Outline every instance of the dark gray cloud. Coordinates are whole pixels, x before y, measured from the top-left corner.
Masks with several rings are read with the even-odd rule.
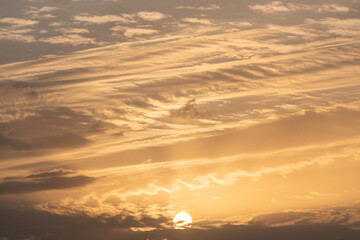
[[[144,215],[142,218],[137,218],[131,215],[124,215],[91,217],[87,215],[61,215],[35,210],[20,210],[0,208],[0,238],[3,237],[13,240],[22,239],[33,237],[43,239],[116,239],[120,238],[125,239],[138,239],[138,236],[128,229],[132,227],[136,228],[145,227],[149,227],[161,229],[161,224],[170,220],[163,217],[156,218],[152,218]]]
[[[67,132],[71,132],[80,135],[92,132],[100,132],[105,129],[105,123],[94,119],[90,116],[82,112],[80,112],[64,107],[55,107],[57,108],[49,109],[35,110],[32,115],[26,118],[0,123],[0,131],[3,132],[8,131],[7,136],[17,138],[21,137],[25,139],[29,138],[31,139],[39,137],[44,137],[50,135],[61,135]]]
[[[197,229],[177,230],[164,228],[160,225],[171,221],[163,217],[157,218],[146,217],[140,218],[136,218],[132,216],[120,215],[111,217],[103,216],[93,218],[86,215],[61,215],[35,210],[24,210],[6,209],[2,208],[0,211],[1,215],[0,220],[0,236],[12,240],[24,239],[32,237],[42,239],[66,239],[70,240],[87,239],[91,240],[104,239],[110,240],[114,239],[130,239],[134,240],[147,239],[156,240],[169,239],[174,240],[187,239],[191,240],[206,239],[212,240],[233,239],[261,240],[265,239],[270,240],[286,240],[290,239],[295,240],[313,239],[322,240],[354,240],[360,238],[360,231],[336,224],[304,224],[280,227],[255,226],[253,225],[224,225],[220,227],[212,227],[205,229]],[[142,227],[152,227],[157,229],[143,232],[141,231],[136,232],[129,229],[134,228],[140,228]]]
[[[19,194],[30,193],[40,191],[65,189],[79,187],[87,185],[95,181],[95,178],[90,177],[86,176],[65,176],[71,173],[70,171],[66,171],[62,169],[58,169],[51,171],[38,173],[23,177],[8,177],[4,179],[0,183],[0,195],[13,194]]]
[[[0,135],[0,149],[4,147],[7,147],[11,149],[18,150],[26,150],[30,148],[31,147],[27,144],[21,141],[16,140],[8,137],[4,135]]]
[[[196,103],[195,99],[191,99],[193,100],[189,100],[184,106],[179,109],[171,111],[170,114],[171,117],[178,118],[195,119],[201,117],[202,114],[197,110]]]
[[[26,178],[43,178],[56,177],[66,175],[73,173],[73,171],[69,170],[65,170],[61,168],[62,169],[56,169],[51,171],[38,173],[27,176]]]
[[[106,123],[105,121],[93,119],[90,115],[80,112],[75,111],[69,108],[61,107],[52,109],[38,110],[34,112],[32,116],[27,117],[23,119],[19,119],[0,123],[0,149],[2,149],[0,155],[5,159],[7,155],[7,152],[14,152],[20,154],[25,151],[36,151],[56,149],[73,148],[83,147],[91,142],[87,138],[89,135],[101,133],[107,129],[111,124]]]
[[[198,110],[197,104],[195,99],[190,99],[185,105],[178,109],[171,110],[168,118],[163,119],[170,122],[182,124],[193,123],[200,119],[207,118],[211,115],[208,111]]]
[[[305,226],[315,224],[329,224],[346,226],[355,229],[360,230],[360,209],[358,204],[351,206],[346,206],[320,209],[316,210],[315,209],[306,211],[289,212],[271,213],[257,216],[252,219],[248,224],[252,226],[282,227],[283,226]]]

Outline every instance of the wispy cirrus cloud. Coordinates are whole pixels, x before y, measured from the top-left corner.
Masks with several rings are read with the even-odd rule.
[[[346,13],[352,10],[346,6],[342,6],[335,4],[311,5],[294,3],[287,3],[280,1],[273,1],[273,2],[266,4],[261,5],[261,4],[250,5],[249,8],[250,10],[263,13],[275,13],[282,12],[303,11],[316,11],[320,13]]]
[[[195,10],[210,11],[219,10],[220,8],[220,6],[215,4],[209,4],[211,5],[203,6],[198,6],[198,7],[185,5],[179,6],[174,9],[186,9]]]
[[[71,0],[74,2],[93,2],[97,0],[95,0]],[[119,0],[101,0],[99,1],[108,2],[114,2],[115,3],[121,1]]]
[[[122,32],[124,36],[131,38],[131,37],[138,36],[147,35],[151,35],[159,33],[159,31],[157,30],[146,28],[125,27],[122,26],[117,26],[110,29],[115,32]]]
[[[310,25],[308,26],[312,26],[315,28],[319,25],[323,26],[323,27],[327,28],[327,32],[333,34],[340,36],[358,36],[359,34],[360,29],[359,25],[360,23],[360,19],[354,18],[345,19],[331,18],[323,18],[325,19],[314,20],[312,19],[308,19],[304,21]]]
[[[31,236],[45,239],[50,230],[58,238],[97,239],[101,238],[116,239],[176,239],[177,233],[169,233],[173,215],[181,209],[188,209],[196,219],[192,233],[198,238],[220,239],[245,238],[243,229],[270,232],[277,239],[275,232],[307,227],[302,236],[313,234],[315,226],[331,224],[354,234],[345,218],[356,219],[357,214],[334,214],[332,219],[316,213],[315,207],[349,203],[359,199],[358,186],[359,144],[359,62],[358,23],[355,11],[340,8],[328,2],[321,4],[270,3],[267,10],[250,10],[243,6],[268,5],[248,2],[230,6],[197,4],[189,5],[169,2],[165,5],[139,5],[122,2],[108,3],[99,0],[85,3],[55,2],[62,9],[55,22],[39,18],[38,25],[0,23],[19,34],[43,33],[35,45],[56,49],[56,55],[48,55],[39,59],[0,66],[0,171],[3,177],[0,183],[0,208],[2,216],[8,213],[10,205],[30,206],[31,212],[11,212],[14,222],[0,224],[0,237],[25,239]],[[265,13],[305,11],[308,18],[271,15],[261,17],[253,11]],[[34,230],[32,213],[37,216],[37,222],[51,222],[58,229],[58,221],[62,222],[61,232],[46,224]],[[258,217],[265,212],[286,211],[286,215]],[[82,221],[97,227],[80,233]],[[244,226],[223,218],[238,215]],[[42,14],[57,12],[34,4]],[[77,52],[62,54],[61,49],[83,49]],[[291,214],[309,207],[310,214]],[[17,227],[22,219],[27,227],[19,232]],[[100,47],[100,40],[116,43]],[[340,15],[329,19],[323,14]],[[64,9],[63,4],[75,7]],[[221,221],[218,210],[221,205]]]
[[[55,31],[61,32],[67,34],[78,34],[89,33],[89,29],[83,28],[59,28],[54,30],[57,30]]]
[[[59,36],[55,36],[46,38],[40,38],[39,41],[42,42],[53,44],[68,45],[74,46],[85,45],[100,45],[103,43],[97,42],[95,38],[93,38],[82,36],[73,32],[74,33]]]
[[[212,25],[211,21],[207,19],[199,18],[183,18],[182,21],[188,23],[200,24],[207,25]]]
[[[92,24],[103,24],[111,22],[131,23],[134,23],[135,21],[131,16],[127,15],[92,15],[84,13],[79,15],[74,16],[74,20],[77,21]]]

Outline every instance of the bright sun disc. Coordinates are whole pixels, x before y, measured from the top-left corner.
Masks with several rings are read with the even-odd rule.
[[[191,228],[192,223],[192,219],[190,215],[184,212],[181,212],[176,215],[173,220],[173,225],[175,229],[184,229]]]

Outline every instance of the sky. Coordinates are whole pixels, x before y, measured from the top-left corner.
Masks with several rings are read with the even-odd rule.
[[[286,1],[248,0],[0,0],[0,240],[87,239],[171,240],[184,239],[305,240],[352,240],[360,238],[360,0],[290,0]],[[172,221],[178,212],[187,212],[193,219],[192,227],[184,230],[174,229]]]

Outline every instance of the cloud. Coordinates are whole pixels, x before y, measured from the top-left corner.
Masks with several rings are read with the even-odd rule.
[[[145,28],[135,28],[129,27],[117,26],[110,29],[115,32],[122,32],[124,36],[131,38],[135,36],[147,35],[151,35],[159,33],[158,32],[157,30]]]
[[[33,19],[47,19],[56,18],[55,15],[54,15],[49,12],[53,12],[60,9],[58,7],[54,7],[46,6],[39,8],[32,6],[31,6],[24,10],[24,14],[29,17]]]
[[[85,114],[76,112],[67,108],[57,108],[50,110],[43,110],[35,111],[35,115],[29,116],[23,119],[18,119],[11,121],[0,123],[0,147],[1,151],[0,156],[5,159],[9,150],[18,150],[17,154],[26,156],[26,151],[38,151],[50,149],[78,148],[86,145],[90,142],[86,137],[92,134],[104,131],[105,126],[102,121],[98,121]]]
[[[69,215],[61,215],[38,210],[26,209],[21,210],[13,208],[1,208],[0,212],[2,215],[0,227],[0,237],[12,239],[23,239],[32,237],[35,239],[47,239],[50,231],[52,237],[58,239],[87,239],[91,240],[102,239],[116,240],[114,239],[170,239],[177,240],[186,239],[193,240],[205,238],[210,240],[233,239],[254,239],[283,240],[288,239],[290,235],[293,240],[311,239],[315,237],[319,240],[326,240],[331,239],[335,236],[340,239],[352,240],[360,238],[360,232],[343,225],[334,223],[326,224],[297,224],[289,226],[272,227],[253,224],[249,225],[238,225],[230,223],[225,223],[221,226],[215,227],[210,226],[203,228],[196,223],[193,223],[193,229],[188,229],[185,231],[176,230],[163,226],[171,220],[162,216],[157,217],[145,216],[139,218],[129,214],[121,214],[111,217],[105,215],[94,218],[83,214]],[[37,227],[33,227],[35,219],[38,224]],[[286,219],[286,214],[282,217]]]
[[[24,142],[14,139],[8,137],[4,135],[0,134],[0,149],[6,147],[11,149],[20,150],[24,150],[29,149],[29,145]]]
[[[347,7],[334,4],[311,5],[292,3],[286,3],[279,1],[273,1],[273,2],[266,4],[263,5],[259,4],[249,6],[249,9],[253,11],[264,13],[277,13],[282,12],[303,11],[316,11],[320,13],[346,13],[350,11],[351,11],[351,9]]]
[[[36,138],[31,139],[31,141],[24,141],[11,138],[0,134],[0,149],[4,148],[8,148],[21,151],[26,150],[42,149],[63,148],[74,148],[83,146],[88,144],[89,142],[88,140],[78,135],[71,133],[65,133],[58,135],[50,135],[42,137]]]
[[[249,6],[250,10],[256,11],[264,13],[268,13],[283,12],[288,12],[291,10],[281,2],[279,1],[274,1],[268,4],[262,5],[258,4],[251,6]]]
[[[64,22],[53,22],[48,24],[50,25],[48,26],[55,26],[53,27],[63,26],[64,24]]]
[[[211,21],[207,19],[191,18],[183,18],[182,20],[183,22],[192,23],[199,24],[208,25],[212,25]]]
[[[172,110],[170,111],[170,115],[169,117],[176,122],[181,123],[193,123],[193,121],[198,119],[205,118],[209,116],[208,112],[199,111],[197,108],[195,99],[192,99],[187,102],[184,106],[178,109]]]
[[[347,13],[352,10],[351,9],[347,7],[344,6],[340,6],[335,4],[327,4],[329,5],[324,4],[317,7],[317,11],[321,13]]]
[[[95,0],[71,0],[74,2],[93,2],[97,0]],[[119,2],[122,0],[101,0],[99,1],[108,2]]]
[[[81,14],[74,17],[75,22],[76,21],[93,24],[103,24],[111,22],[133,23],[135,22],[130,15],[120,15],[122,16],[114,15],[93,15],[87,14],[83,13],[85,14]]]
[[[0,211],[2,217],[0,221],[0,238],[19,239],[44,239],[49,238],[49,232],[51,232],[51,238],[75,240],[76,239],[107,239],[112,240],[119,239],[146,239],[146,233],[141,229],[160,230],[163,228],[161,224],[169,220],[161,216],[157,217],[143,216],[139,218],[127,213],[110,217],[105,215],[94,218],[83,214],[71,215],[61,215],[38,210],[30,209],[1,208]],[[32,227],[35,220],[38,227]],[[135,229],[140,229],[137,233]]]
[[[153,29],[136,28],[126,28],[124,32],[124,34],[126,37],[130,37],[144,35],[152,35],[158,33],[158,31]]]
[[[33,29],[18,29],[4,28],[0,28],[0,40],[8,40],[13,41],[30,43],[31,42],[35,42],[36,40],[34,36],[27,34],[33,32]]]
[[[339,195],[337,194],[325,194],[317,192],[310,192],[309,194],[304,196],[294,195],[294,198],[301,199],[308,199],[312,200],[320,197],[339,197]]]
[[[0,23],[4,24],[9,25],[13,28],[19,28],[32,26],[38,24],[39,22],[34,20],[30,20],[18,18],[0,18]]]
[[[87,185],[94,182],[95,180],[94,178],[86,176],[64,176],[73,172],[66,171],[62,169],[57,169],[49,172],[44,172],[38,173],[23,177],[9,178],[9,177],[0,182],[0,195],[11,194],[20,194],[36,192],[40,191],[65,189],[79,187]]]
[[[125,201],[134,196],[154,196],[165,193],[169,196],[189,190],[192,191],[197,191],[206,190],[211,188],[213,189],[220,187],[230,186],[235,184],[244,179],[251,179],[251,181],[256,182],[265,177],[268,177],[272,175],[279,175],[285,178],[297,171],[305,170],[305,169],[313,167],[322,167],[331,165],[336,161],[333,159],[344,157],[344,155],[338,156],[322,156],[314,159],[280,165],[272,167],[266,167],[251,171],[247,171],[242,168],[236,170],[235,167],[231,167],[225,174],[218,174],[216,171],[205,175],[200,175],[190,180],[184,177],[180,177],[174,180],[173,182],[162,185],[157,185],[150,182],[146,187],[119,193],[118,196]],[[323,197],[336,197],[339,195],[333,194],[320,194],[316,192],[312,194],[312,196]],[[226,162],[226,157],[215,160],[217,163]],[[227,162],[230,158],[239,160],[240,155],[227,158]],[[210,166],[211,161],[208,161],[204,165]],[[171,170],[171,162],[167,165]],[[156,172],[156,166],[151,171]],[[159,168],[164,167],[159,164]],[[173,166],[177,166],[175,162]],[[197,166],[201,168],[201,164]],[[221,164],[216,166],[221,166]]]
[[[170,17],[169,15],[164,14],[160,12],[153,12],[147,11],[137,12],[137,16],[146,21],[157,21]]]
[[[267,152],[286,148],[312,146],[318,144],[323,144],[337,141],[341,139],[352,138],[360,136],[360,129],[357,124],[360,118],[360,112],[346,109],[340,109],[335,111],[321,113],[309,112],[302,115],[294,116],[261,124],[257,124],[248,128],[240,129],[234,129],[230,132],[218,132],[212,136],[208,137],[193,139],[182,142],[167,144],[163,146],[153,146],[137,149],[125,150],[116,154],[116,159],[121,159],[123,165],[139,164],[148,159],[153,159],[153,162],[167,162],[188,159],[213,158],[243,154]],[[255,173],[254,178],[268,172],[280,172],[292,171],[293,168],[297,169],[316,164],[323,159],[291,165],[278,169],[263,169],[259,172]],[[96,162],[97,166],[107,167],[114,166],[114,163],[110,157],[108,160],[103,159],[101,163]],[[341,123],[344,128],[340,129],[336,127]],[[242,174],[241,170],[238,174]]]
[[[197,7],[191,6],[179,6],[174,9],[182,9],[199,10],[208,11],[219,10],[220,8],[220,6],[215,4],[211,4],[207,6],[201,6]]]
[[[4,27],[0,27],[0,39],[15,41],[22,42],[35,42],[36,40],[34,36],[30,35],[28,35],[28,33],[33,32],[32,26],[36,25],[40,22],[37,21],[18,18],[0,18],[0,24],[6,25]]]
[[[327,28],[327,32],[337,35],[342,36],[357,36],[359,35],[360,27],[360,19],[352,18],[347,19],[329,18],[324,18],[326,19],[315,20],[309,19],[305,20],[310,26],[314,26],[315,28],[319,24]]]
[[[243,21],[239,22],[229,22],[230,25],[236,27],[250,27],[254,25],[254,24],[249,22]]]
[[[26,178],[42,178],[57,177],[74,173],[74,171],[68,169],[64,169],[60,168],[58,169],[54,169],[50,171],[38,173],[27,176]]]
[[[67,34],[76,34],[89,33],[89,30],[84,28],[59,28],[54,30],[57,30],[55,31],[61,32]]]
[[[357,228],[356,227],[360,226],[360,210],[358,205],[347,205],[340,207],[328,208],[307,210],[291,211],[287,212],[275,213],[271,213],[257,216],[251,219],[248,224],[251,225],[273,227],[278,227],[298,225],[326,224],[331,224],[340,225]]]
[[[185,106],[184,106],[179,109],[173,111],[172,110],[170,115],[173,117],[187,118],[194,119],[199,118],[201,114],[199,112],[196,107],[196,104],[194,99],[192,99],[187,102]]]
[[[268,18],[249,18],[242,4],[228,6],[215,14],[216,6],[193,3],[195,7],[185,5],[188,3],[170,4],[171,10],[177,12],[172,18],[165,12],[169,5],[139,15],[138,11],[149,8],[133,9],[134,2],[120,11],[133,11],[133,14],[114,13],[116,9],[104,9],[118,4],[105,4],[99,0],[96,3],[58,3],[75,5],[60,13],[64,26],[52,26],[48,30],[45,25],[54,21],[38,20],[41,24],[15,27],[20,24],[0,23],[10,34],[31,35],[33,26],[36,26],[36,35],[42,28],[49,31],[44,35],[35,36],[40,39],[31,45],[3,42],[5,51],[19,51],[25,59],[28,50],[56,51],[58,55],[0,66],[0,216],[7,216],[7,200],[18,208],[10,213],[10,217],[1,217],[0,238],[26,239],[286,239],[294,235],[295,239],[328,239],[334,236],[357,239],[355,228],[357,215],[346,211],[326,218],[326,214],[317,214],[314,209],[298,214],[294,207],[324,206],[324,204],[339,203],[344,200],[357,198],[356,188],[360,128],[358,85],[359,45],[355,36],[359,35],[358,21],[339,14],[339,18],[304,19],[292,16],[285,26],[267,24]],[[223,217],[246,212],[286,210],[288,215],[254,217],[248,226],[233,225],[231,221],[216,221],[217,228],[200,223],[202,216],[219,217],[217,207],[220,206]],[[173,212],[181,209],[194,211],[194,229],[180,233],[167,228]],[[283,3],[289,9],[285,19],[296,11],[318,12],[317,17],[326,13],[348,10],[324,5],[315,5],[323,10],[308,10],[304,5]],[[63,54],[59,50],[82,49],[100,44],[97,39],[120,41],[116,44]],[[196,15],[199,11],[214,11],[214,19]],[[236,22],[233,12],[252,22]],[[35,205],[38,210],[19,210],[23,206]],[[57,13],[58,10],[41,12],[41,15]],[[338,180],[332,190],[330,178]],[[325,193],[339,193],[339,199]],[[176,11],[173,8],[182,4],[183,10]],[[91,14],[76,13],[81,8]],[[235,24],[221,20],[229,17]],[[167,217],[159,219],[156,214],[163,214]],[[78,171],[66,170],[67,166]]]
[[[94,38],[85,37],[78,34],[66,34],[66,35],[43,38],[39,39],[39,41],[48,43],[52,44],[67,45],[75,46],[84,45],[101,45],[102,43],[96,41],[96,39]]]

